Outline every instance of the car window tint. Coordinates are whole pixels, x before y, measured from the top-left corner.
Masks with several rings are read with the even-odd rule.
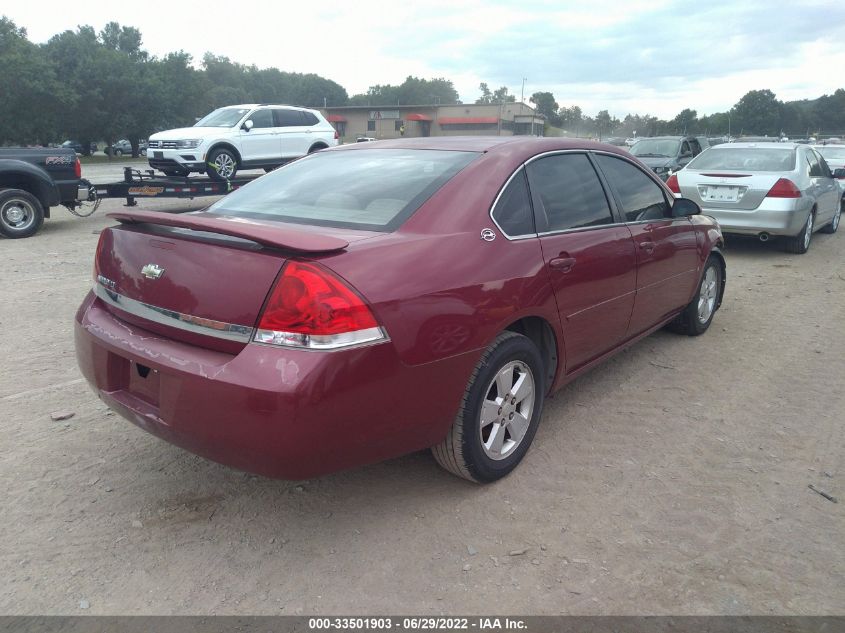
[[[316,125],[319,121],[317,117],[313,113],[309,112],[301,112],[305,122],[304,124],[309,126]]]
[[[612,215],[602,186],[588,158],[583,154],[565,154],[545,157],[530,163],[527,169],[535,201],[545,215],[548,231],[557,231],[613,223]]]
[[[816,153],[820,167],[821,171],[823,177],[832,178],[832,172],[829,167],[823,156],[818,153]]]
[[[282,109],[276,109],[275,111],[276,123],[277,127],[301,126],[305,124],[302,116],[302,112],[298,110]]]
[[[502,193],[493,211],[493,217],[503,232],[509,236],[516,236],[527,235],[536,233],[526,177],[523,169],[513,178]]]
[[[809,165],[809,177],[822,177],[822,171],[818,160],[814,152],[808,151],[805,156]]]
[[[597,155],[596,159],[605,175],[615,190],[627,221],[637,221],[661,219],[671,216],[670,207],[661,187],[639,169],[633,165],[624,160],[605,155]]]
[[[268,128],[275,127],[273,119],[272,111],[268,109],[261,110],[257,110],[250,115],[247,120],[253,120],[253,128]]]
[[[787,148],[758,147],[736,147],[729,144],[724,144],[702,153],[686,167],[691,170],[723,170],[756,171],[791,171],[795,168],[796,154],[795,149]]]
[[[319,152],[281,167],[224,197],[210,207],[209,212],[221,215],[300,224],[387,232],[397,229],[434,193],[479,155],[475,152],[372,148],[353,151]]]

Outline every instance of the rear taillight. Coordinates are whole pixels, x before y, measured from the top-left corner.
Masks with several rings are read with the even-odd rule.
[[[769,191],[766,195],[766,197],[780,198],[801,198],[801,192],[793,182],[786,178],[780,178]]]
[[[74,164],[74,170],[75,178],[79,179],[81,176],[82,171],[81,167],[81,163],[79,159],[80,158],[76,158]]]
[[[335,130],[334,133],[334,139],[337,140],[339,139],[339,134],[337,130]]]
[[[289,261],[285,266],[272,291],[261,315],[254,340],[261,343],[290,347],[327,350],[374,342],[388,339],[386,333],[378,324],[372,312],[364,300],[341,279],[319,264]]]
[[[666,184],[673,193],[677,194],[681,193],[679,186],[677,175],[673,174],[667,179]]]

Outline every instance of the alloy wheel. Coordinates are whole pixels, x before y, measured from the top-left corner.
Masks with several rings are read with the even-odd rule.
[[[698,319],[701,324],[707,323],[714,311],[718,295],[718,279],[715,267],[710,265],[707,270],[701,284],[698,302]]]
[[[227,153],[220,153],[216,158],[215,156],[214,164],[220,176],[226,178],[231,177],[235,169],[235,162],[232,156]]]
[[[479,430],[483,451],[490,459],[499,460],[506,458],[520,445],[529,427],[535,402],[535,380],[528,365],[520,361],[511,361],[502,367],[488,386],[481,408],[479,424]]]
[[[808,217],[806,225],[804,237],[804,249],[807,250],[809,246],[811,240],[813,228],[814,218],[812,211]]]

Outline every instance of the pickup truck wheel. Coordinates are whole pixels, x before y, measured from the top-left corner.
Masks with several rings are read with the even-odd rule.
[[[36,197],[26,191],[17,189],[0,190],[0,233],[9,238],[23,238],[31,236],[38,231],[44,221],[44,211],[42,205]]]
[[[233,178],[237,172],[238,168],[238,164],[237,159],[231,151],[224,148],[220,148],[211,152],[207,159],[207,166],[206,171],[209,177],[214,180],[223,181]]]

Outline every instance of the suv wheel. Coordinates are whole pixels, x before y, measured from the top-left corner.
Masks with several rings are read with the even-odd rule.
[[[224,181],[232,178],[236,175],[238,168],[238,164],[236,156],[230,150],[223,148],[217,148],[208,155],[206,171],[209,177],[215,180]]]

